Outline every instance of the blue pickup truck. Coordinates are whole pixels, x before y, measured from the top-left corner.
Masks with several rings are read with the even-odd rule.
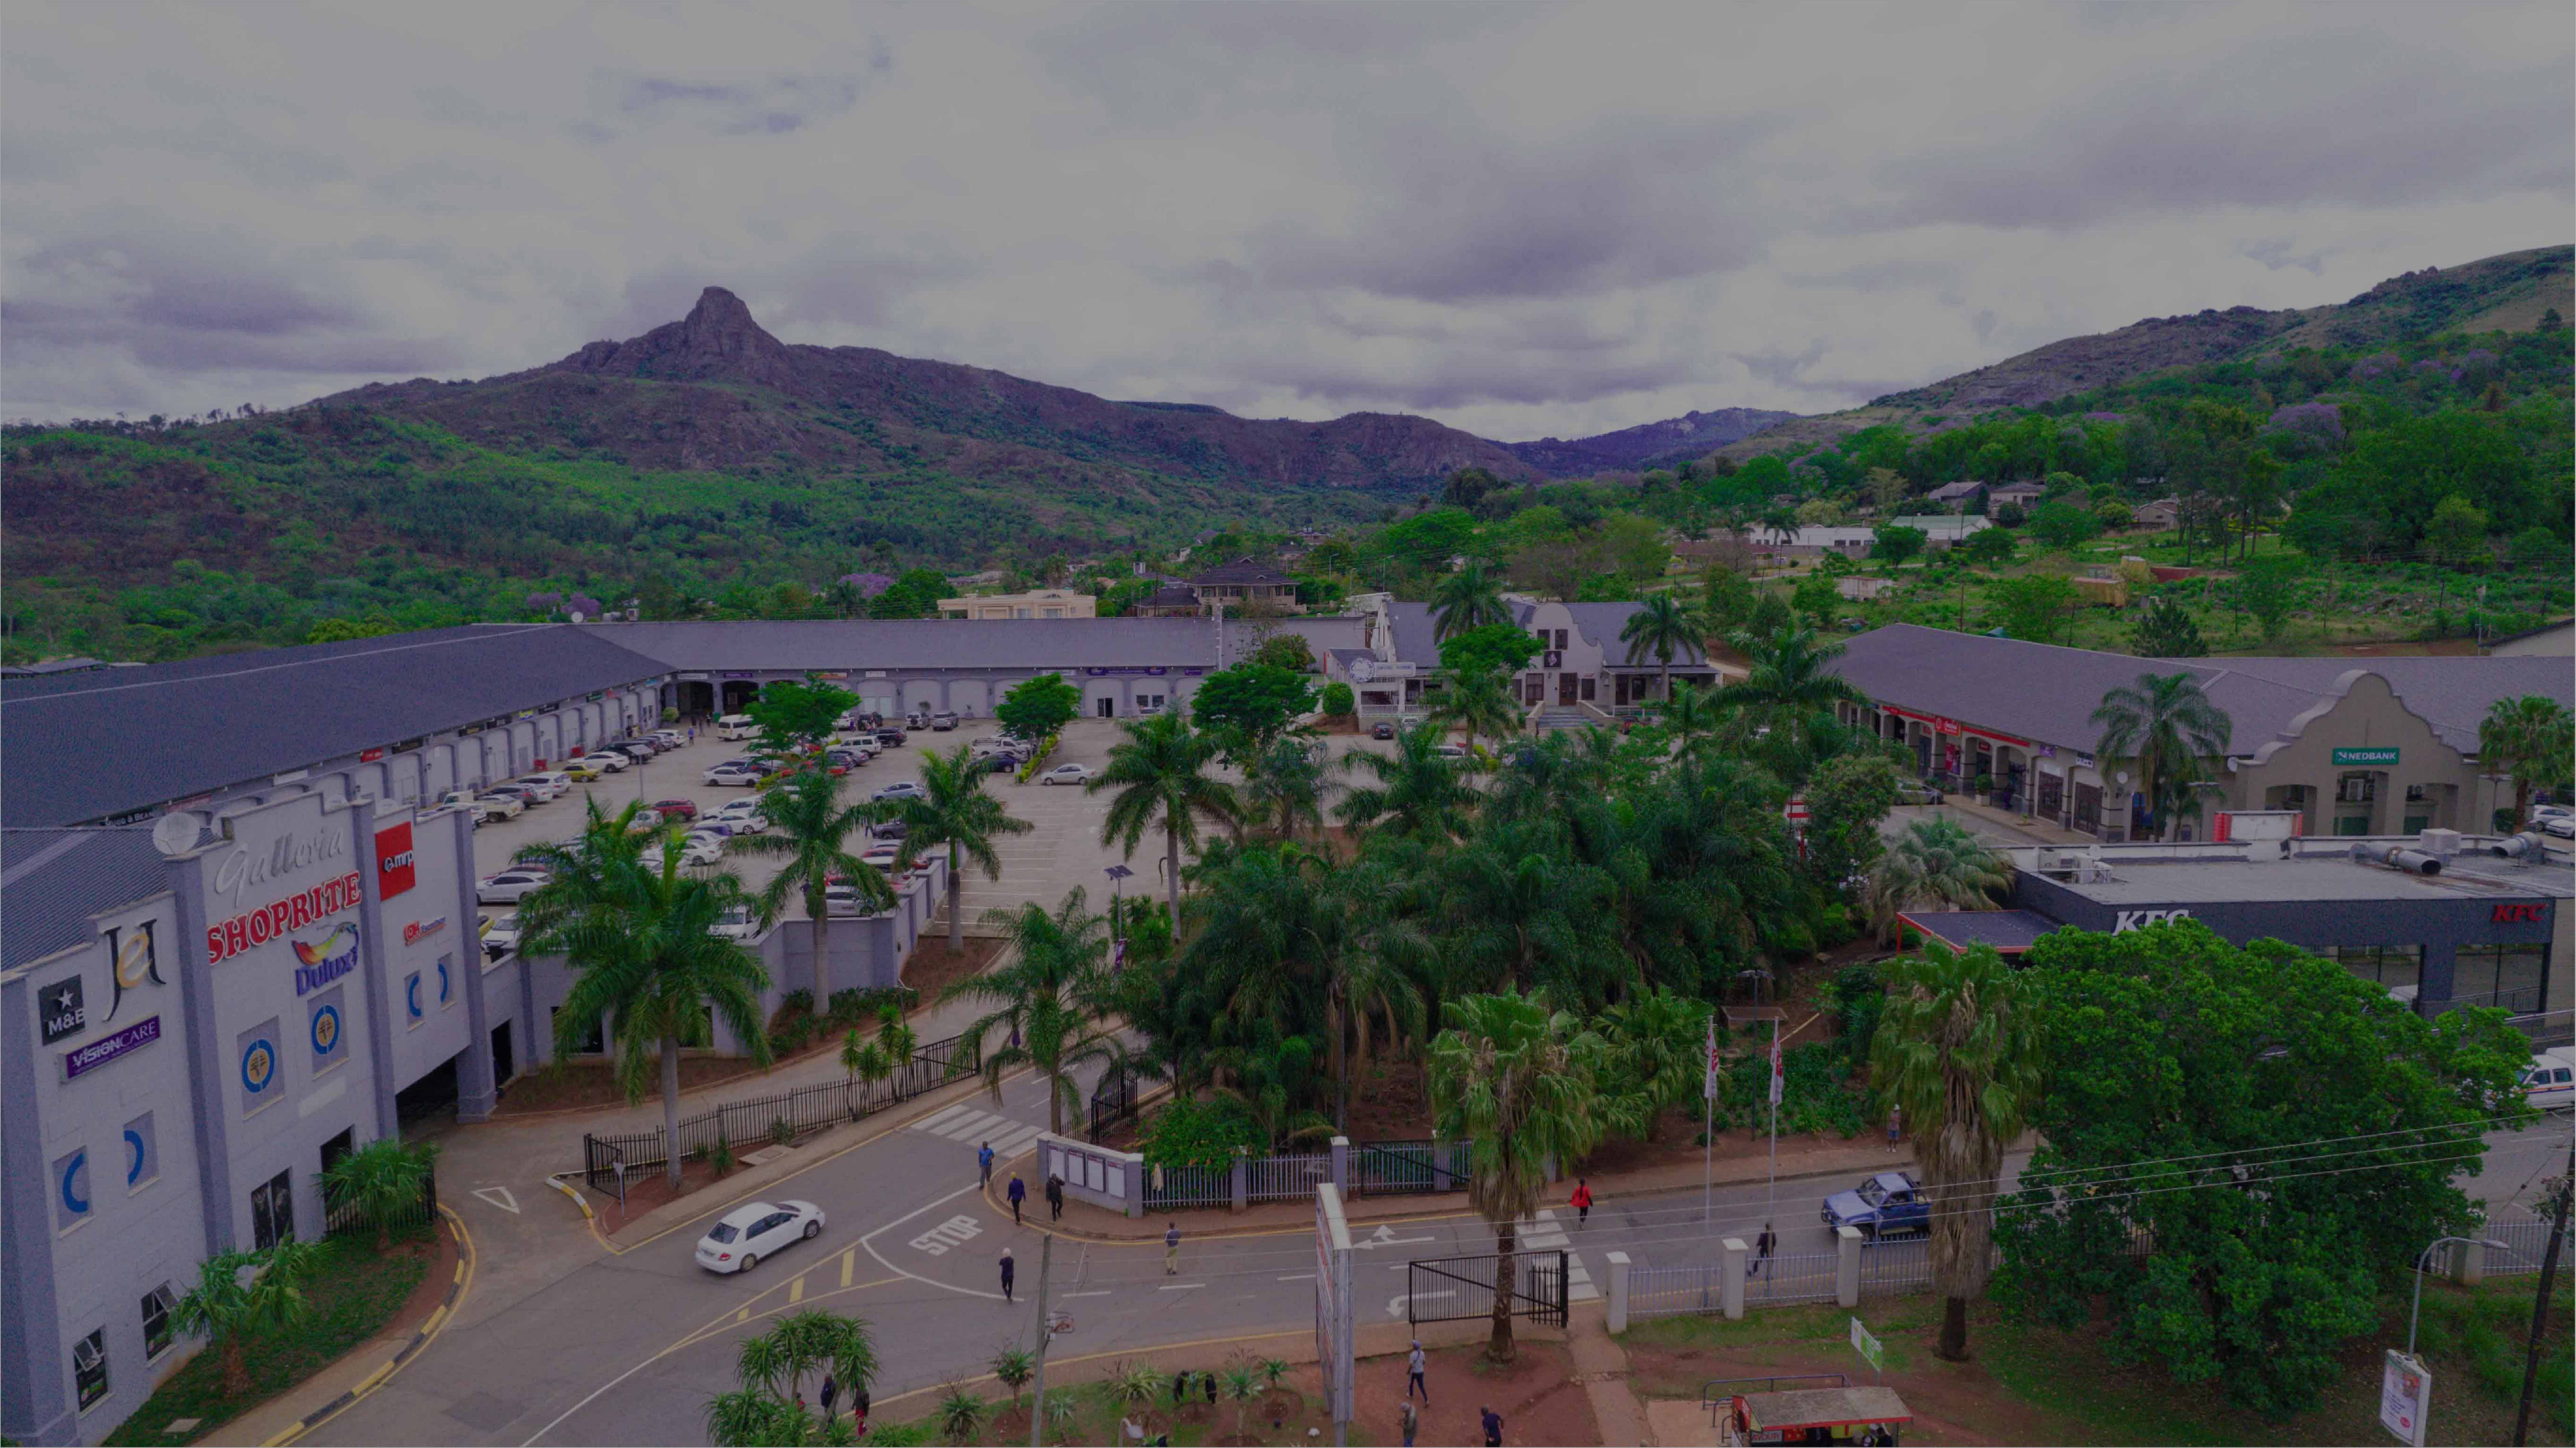
[[[1856,1227],[1867,1240],[1884,1235],[1928,1231],[1929,1205],[1917,1183],[1905,1172],[1883,1172],[1870,1177],[1853,1190],[1834,1193],[1824,1201],[1820,1215],[1828,1230],[1846,1226]]]

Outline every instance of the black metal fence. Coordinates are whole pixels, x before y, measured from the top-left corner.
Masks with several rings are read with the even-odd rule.
[[[1437,1194],[1467,1189],[1471,1141],[1459,1140],[1394,1140],[1351,1144],[1349,1157],[1350,1195],[1354,1197],[1411,1194]]]
[[[437,1217],[438,1203],[434,1170],[424,1173],[419,1197],[416,1203],[396,1214],[384,1225],[397,1235],[405,1234],[433,1223]],[[325,1239],[377,1231],[378,1223],[366,1216],[360,1204],[354,1200],[326,1201]]]
[[[1114,1069],[1104,1074],[1096,1085],[1089,1101],[1088,1140],[1097,1145],[1108,1128],[1136,1114],[1136,1081],[1131,1073],[1122,1069]]]
[[[882,1082],[827,1083],[722,1104],[678,1122],[678,1146],[683,1160],[713,1151],[720,1142],[737,1152],[790,1141],[811,1131],[861,1118],[975,1071],[981,1054],[979,1044],[957,1035],[921,1046],[908,1063]],[[584,1178],[594,1190],[613,1182],[620,1161],[629,1171],[668,1163],[669,1153],[662,1127],[643,1132],[584,1136]]]
[[[1494,1311],[1497,1276],[1502,1264],[1498,1254],[1411,1261],[1407,1266],[1407,1318],[1411,1324],[1490,1318]],[[1543,1325],[1563,1327],[1568,1319],[1568,1252],[1560,1249],[1514,1253],[1508,1312]]]

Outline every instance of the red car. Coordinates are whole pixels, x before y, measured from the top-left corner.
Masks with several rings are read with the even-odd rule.
[[[680,819],[694,821],[698,816],[698,808],[693,801],[685,799],[668,799],[655,802],[649,807],[660,814],[664,820]]]

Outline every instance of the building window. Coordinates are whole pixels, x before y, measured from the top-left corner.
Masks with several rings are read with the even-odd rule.
[[[101,1328],[78,1340],[73,1349],[78,1406],[81,1411],[88,1410],[107,1396],[109,1389],[107,1365],[104,1349],[104,1329]]]
[[[406,975],[404,985],[404,997],[406,1008],[407,1028],[417,1028],[424,1020],[424,1005],[422,997],[422,980],[420,971],[413,971]]]
[[[2456,1004],[2499,1007],[2515,1015],[2537,1014],[2545,997],[2547,969],[2547,946],[2539,943],[2461,946],[2455,953],[2452,999]]]
[[[91,1176],[86,1148],[80,1148],[56,1159],[52,1167],[49,1184],[54,1197],[58,1232],[67,1232],[87,1222],[92,1214]]]
[[[239,1034],[237,1038],[237,1072],[245,1116],[253,1114],[283,1097],[282,1066],[278,1046],[278,1019],[273,1018]]]
[[[2369,772],[2352,772],[2339,776],[2337,787],[2337,802],[2349,804],[2364,804],[2376,802],[2376,775]]]
[[[295,1240],[291,1172],[281,1172],[268,1182],[254,1189],[250,1196],[255,1250],[265,1250],[280,1242]]]
[[[437,959],[435,967],[437,979],[437,999],[442,1010],[453,1008],[457,999],[454,988],[453,955],[443,955]]]
[[[2418,987],[2421,977],[2423,947],[2419,946],[2360,946],[2330,947],[2320,952],[2325,958],[2337,960],[2355,975],[2389,990]]]
[[[156,1359],[170,1348],[175,1336],[171,1323],[176,1304],[172,1286],[165,1282],[141,1298],[141,1315],[147,1359]]]
[[[140,1191],[156,1182],[159,1176],[156,1135],[151,1113],[147,1112],[125,1124],[122,1136],[125,1153],[125,1181],[130,1193]]]

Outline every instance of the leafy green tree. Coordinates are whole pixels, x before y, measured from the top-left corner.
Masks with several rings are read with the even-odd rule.
[[[1701,648],[1704,641],[1699,616],[1668,590],[1650,595],[1622,624],[1620,640],[1627,645],[1626,661],[1633,665],[1650,656],[1659,663],[1659,698],[1671,697],[1671,661],[1677,656],[1687,657]]]
[[[1987,601],[2001,616],[2002,625],[2011,637],[2037,643],[2066,643],[2083,600],[2067,578],[2047,573],[2030,573],[2015,577],[1995,579],[1987,585]]]
[[[1283,630],[1263,640],[1252,652],[1247,662],[1298,673],[1311,672],[1315,666],[1311,646],[1301,633]]]
[[[556,1051],[562,1057],[579,1053],[595,1022],[603,1021],[616,1056],[616,1079],[631,1103],[642,1100],[658,1059],[667,1152],[666,1178],[675,1192],[679,1187],[678,1114],[680,1049],[710,1044],[709,1022],[720,1019],[760,1066],[768,1066],[772,1054],[761,1017],[761,991],[770,983],[764,965],[738,942],[712,933],[730,908],[751,903],[729,873],[693,878],[680,870],[681,840],[665,836],[652,861],[634,855],[612,856],[598,875],[596,897],[576,902],[540,930],[530,931],[523,906],[523,952],[561,953],[574,975],[555,1020]]]
[[[1863,751],[1839,756],[1820,765],[1805,792],[1811,818],[1806,833],[1806,867],[1817,886],[1838,896],[1851,893],[1850,881],[1865,877],[1885,850],[1879,827],[1896,804],[1900,779],[1895,765],[1885,753]]]
[[[1997,526],[1975,531],[1952,547],[1952,556],[1978,565],[1995,566],[2009,562],[2014,555],[2015,545],[2014,535],[2007,527]]]
[[[1791,590],[1790,604],[1809,628],[1826,627],[1841,610],[1843,602],[1835,576],[1819,568],[1803,576]]]
[[[314,625],[303,641],[309,645],[360,640],[400,632],[404,626],[389,616],[379,613],[364,619],[327,618]]]
[[[2238,608],[2253,620],[2265,643],[2277,643],[2287,630],[2290,612],[2296,600],[2296,583],[2304,571],[2304,564],[2294,556],[2272,555],[2248,560],[2241,565],[2231,590]]]
[[[1519,730],[1523,711],[1509,678],[1490,669],[1449,676],[1444,682],[1433,709],[1433,721],[1441,726],[1454,722],[1464,730],[1471,751],[1478,736],[1499,740]]]
[[[1571,1014],[1552,1010],[1539,998],[1509,992],[1451,1000],[1443,1008],[1447,1026],[1430,1045],[1427,1081],[1437,1132],[1447,1139],[1469,1141],[1469,1202],[1495,1233],[1497,1251],[1494,1308],[1487,1355],[1496,1362],[1510,1362],[1516,1354],[1512,1318],[1517,1225],[1532,1213],[1547,1182],[1547,1163],[1580,1161],[1599,1142],[1603,1129],[1596,1077],[1601,1045]]]
[[[1233,819],[1241,808],[1232,787],[1208,775],[1220,752],[1217,741],[1176,714],[1162,714],[1120,724],[1124,738],[1112,747],[1104,771],[1085,788],[1089,791],[1116,790],[1103,824],[1102,843],[1119,843],[1129,859],[1148,828],[1159,828],[1164,835],[1166,887],[1173,935],[1180,934],[1181,851],[1185,845],[1196,850],[1200,819]]]
[[[258,1252],[225,1251],[201,1262],[198,1283],[179,1299],[170,1317],[173,1330],[184,1335],[209,1337],[216,1352],[225,1395],[245,1401],[251,1390],[248,1359],[255,1340],[296,1327],[310,1315],[311,1305],[304,1292],[305,1281],[330,1260],[333,1250],[328,1244],[286,1240]]]
[[[2169,832],[2174,819],[2198,809],[2194,782],[2214,777],[2231,737],[2232,720],[2207,697],[2196,675],[2181,671],[2170,675],[2141,674],[2134,684],[2110,689],[2090,719],[2102,731],[2096,752],[2136,773],[2138,793],[2144,796],[2155,816],[2159,839]]]
[[[1087,912],[1083,890],[1070,890],[1053,913],[1032,901],[1014,910],[988,910],[984,920],[1002,929],[1010,963],[999,969],[952,983],[942,994],[941,1000],[971,1000],[993,1007],[966,1027],[962,1035],[975,1044],[982,1075],[997,1102],[1003,1078],[1025,1067],[1037,1071],[1048,1085],[1051,1131],[1064,1133],[1066,1109],[1082,1105],[1073,1075],[1087,1066],[1115,1067],[1126,1059],[1116,1033],[1103,1025],[1113,995],[1104,967],[1109,944],[1106,918]],[[1007,1028],[1019,1043],[987,1046],[987,1037]]]
[[[1191,713],[1199,731],[1220,743],[1230,761],[1241,764],[1254,758],[1285,733],[1314,705],[1315,689],[1304,675],[1267,664],[1247,663],[1205,675],[1192,698]]]
[[[927,752],[920,766],[921,797],[900,801],[896,807],[907,829],[903,847],[907,858],[944,847],[947,851],[949,904],[948,949],[953,953],[962,951],[962,866],[971,864],[997,882],[1002,867],[994,844],[1001,837],[1028,833],[1034,826],[1011,815],[1005,805],[983,788],[991,773],[965,744],[944,753]]]
[[[1443,727],[1434,720],[1398,733],[1392,753],[1356,750],[1343,757],[1343,769],[1370,777],[1372,783],[1348,789],[1335,810],[1346,826],[1356,830],[1380,830],[1427,843],[1446,842],[1462,831],[1479,797],[1453,762],[1437,753]]]
[[[1250,763],[1240,794],[1245,821],[1265,821],[1280,841],[1294,839],[1302,829],[1322,830],[1322,798],[1325,782],[1325,765],[1320,747],[1303,738],[1282,738],[1274,742]]]
[[[827,892],[832,883],[845,882],[852,888],[857,913],[872,914],[892,907],[897,897],[883,872],[850,852],[849,839],[890,816],[888,806],[873,802],[842,802],[843,778],[818,768],[799,771],[761,795],[762,813],[771,831],[732,837],[725,843],[728,851],[781,861],[781,868],[752,899],[764,925],[775,926],[791,899],[801,900],[812,924],[813,966],[811,997],[818,1004],[828,1002],[829,934],[831,919]],[[950,890],[958,888],[952,872]]]
[[[1354,716],[1356,704],[1354,692],[1347,683],[1336,680],[1325,684],[1320,694],[1318,707],[1323,714],[1331,718],[1346,719]]]
[[[1433,586],[1432,599],[1435,641],[1445,641],[1453,636],[1496,625],[1510,626],[1512,619],[1510,609],[1502,600],[1500,583],[1479,564],[1470,563],[1444,576]]]
[[[1005,731],[1032,744],[1055,734],[1079,715],[1082,697],[1080,687],[1054,672],[1021,681],[1006,692],[994,715]]]
[[[1801,780],[1826,735],[1834,726],[1833,712],[1838,705],[1867,706],[1868,695],[1829,667],[1846,652],[1845,644],[1822,641],[1814,630],[1790,628],[1761,637],[1748,630],[1736,640],[1751,660],[1745,677],[1718,688],[1714,700],[1726,709],[1742,711],[1753,725],[1766,729],[1797,766],[1784,772]]]
[[[2456,567],[2479,565],[2490,561],[2486,540],[2490,519],[2487,513],[2458,493],[2443,498],[2435,507],[2425,525],[2423,534],[2426,551],[2435,560]]]
[[[381,1137],[340,1157],[321,1173],[321,1183],[326,1200],[335,1205],[353,1204],[359,1215],[378,1229],[378,1252],[390,1250],[393,1223],[419,1212],[439,1148],[436,1143],[406,1144],[397,1137]]]
[[[844,1444],[856,1442],[853,1423],[837,1415],[828,1423],[803,1407],[803,1379],[826,1373],[850,1396],[867,1390],[878,1373],[872,1330],[866,1319],[807,1308],[780,1318],[765,1332],[743,1340],[737,1347],[737,1388],[710,1400],[705,1417],[708,1435],[717,1445]]]
[[[1701,610],[1704,622],[1712,634],[1727,635],[1742,627],[1750,617],[1756,602],[1754,586],[1742,574],[1721,566],[1713,566],[1703,572]]]
[[[2529,823],[2530,797],[2535,786],[2549,786],[2568,779],[2572,773],[2571,757],[2576,757],[2576,721],[2565,704],[2545,696],[2529,695],[2495,701],[2478,726],[2478,760],[2483,771],[2511,776],[2514,789],[2513,821],[2517,829]]]
[[[2350,1347],[2380,1329],[2386,1287],[2404,1280],[2425,1242],[2445,1233],[2477,1234],[2478,1211],[2462,1186],[2480,1167],[2484,1133],[2529,1118],[2512,1084],[2530,1049],[2494,1009],[2459,1009],[2428,1022],[2346,968],[2270,940],[2234,947],[2194,920],[2116,935],[2060,931],[2039,940],[2023,964],[2048,1090],[2028,1120],[2040,1144],[1997,1224],[2003,1258],[1994,1293],[2007,1310],[2072,1327],[2108,1322],[2107,1352],[2159,1362],[2186,1392],[2218,1387],[2247,1407],[2274,1414],[2302,1411],[2343,1378]]]
[[[2047,547],[2060,550],[2071,549],[2098,536],[2103,530],[2102,520],[2091,510],[2069,502],[2051,502],[2040,505],[2030,513],[2025,530]]]
[[[2005,1146],[2021,1133],[2043,1090],[2043,1059],[2032,987],[1987,945],[1957,954],[1934,942],[1921,956],[1901,959],[1885,967],[1889,987],[1871,1052],[1880,1095],[1901,1109],[1914,1130],[1917,1160],[1931,1207],[1929,1255],[1935,1289],[1946,1301],[1936,1354],[1952,1362],[1967,1358],[1967,1303],[1984,1291],[1991,1271],[1994,1210]]]
[[[2137,655],[2153,658],[2182,658],[2207,656],[2208,647],[2196,623],[2186,609],[2170,598],[2158,596],[2149,599],[2133,631],[2131,648]]]
[[[1511,623],[1484,625],[1454,633],[1440,642],[1439,649],[1442,669],[1455,674],[1486,670],[1508,675],[1519,673],[1541,650],[1536,636]]]
[[[1704,1082],[1704,1054],[1711,1013],[1709,1004],[1655,986],[1607,1007],[1591,1025],[1602,1044],[1598,1111],[1605,1130],[1651,1142],[1662,1111],[1700,1097]]]
[[[1891,576],[1907,562],[1924,553],[1928,545],[1928,534],[1922,529],[1900,525],[1882,525],[1875,530],[1872,556],[1880,562]],[[1986,529],[1981,532],[1995,532],[2000,530]]]
[[[1663,578],[1673,554],[1662,524],[1642,514],[1622,512],[1606,517],[1600,526],[1600,537],[1608,559],[1630,589],[1639,588]]]
[[[1378,530],[1369,541],[1370,549],[1402,567],[1421,573],[1446,569],[1449,559],[1467,549],[1475,533],[1475,518],[1462,508],[1438,507],[1392,523]]]
[[[832,734],[836,721],[858,705],[857,695],[832,683],[808,680],[771,682],[744,709],[759,728],[764,746],[783,754],[814,745]]]
[[[937,615],[939,600],[950,591],[945,577],[932,570],[916,568],[904,572],[889,588],[870,603],[869,613],[872,618],[885,619],[923,618]]]
[[[1996,895],[2010,885],[2013,877],[2010,861],[1952,818],[1937,817],[1912,821],[1879,858],[1872,871],[1868,896],[1873,924],[1882,942],[1895,942],[1899,927],[1898,915],[1925,901],[1956,909],[1991,909]]]

